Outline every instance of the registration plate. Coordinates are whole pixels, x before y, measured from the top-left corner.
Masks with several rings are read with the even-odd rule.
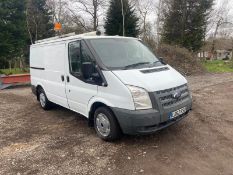
[[[169,113],[169,118],[172,119],[173,119],[183,114],[187,111],[186,108],[187,107],[184,107],[180,109],[173,112]]]

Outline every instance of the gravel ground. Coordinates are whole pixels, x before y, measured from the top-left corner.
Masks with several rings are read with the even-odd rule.
[[[28,87],[0,91],[0,174],[4,175],[9,174],[88,174],[124,175],[138,174],[185,175],[189,174],[206,175],[233,175],[233,74],[208,74],[200,76],[188,77],[189,81],[189,85],[192,91],[194,105],[193,110],[188,117],[179,123],[152,135],[144,136],[124,136],[124,138],[114,143],[108,143],[101,140],[96,136],[94,129],[87,126],[87,120],[83,117],[75,113],[61,107],[56,107],[52,110],[46,112],[41,109],[38,103]]]

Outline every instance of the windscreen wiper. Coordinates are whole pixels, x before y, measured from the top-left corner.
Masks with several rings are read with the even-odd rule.
[[[133,68],[141,65],[150,64],[150,62],[138,62],[140,63],[135,63],[124,67],[124,69]]]
[[[159,61],[156,61],[150,64],[152,65],[149,67],[153,67],[158,63],[164,64],[160,62],[162,61],[157,60]]]
[[[153,64],[160,63],[162,62],[160,61],[157,61],[153,62]]]

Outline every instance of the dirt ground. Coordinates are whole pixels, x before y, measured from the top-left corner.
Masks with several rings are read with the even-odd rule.
[[[193,110],[186,119],[175,125],[149,136],[124,136],[121,140],[114,143],[108,143],[101,140],[96,136],[94,129],[87,126],[87,120],[83,117],[75,113],[61,107],[57,107],[50,111],[43,111],[28,87],[0,91],[0,175],[13,174],[17,175],[26,174],[86,174],[129,175],[133,174],[160,175],[185,175],[189,174],[202,175],[233,175],[233,74],[207,74],[200,76],[188,77],[189,81],[189,85],[192,91],[194,104]]]

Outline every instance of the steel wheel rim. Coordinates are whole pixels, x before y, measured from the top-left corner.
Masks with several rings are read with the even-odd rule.
[[[46,103],[46,99],[44,93],[41,93],[40,96],[40,103],[42,107],[45,107]]]
[[[96,126],[98,131],[102,136],[107,137],[110,133],[110,122],[106,115],[102,113],[101,113],[97,115],[96,120]]]

